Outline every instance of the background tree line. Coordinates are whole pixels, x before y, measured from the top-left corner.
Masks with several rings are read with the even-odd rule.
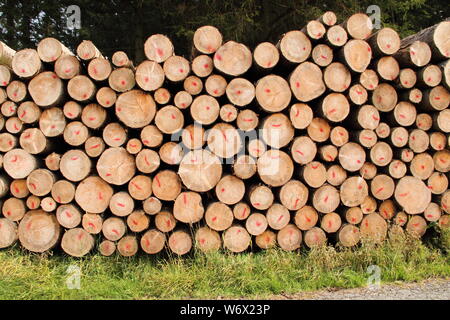
[[[381,9],[382,26],[394,27],[403,37],[432,25],[450,16],[450,7],[446,1],[436,0],[361,0],[214,0],[109,0],[105,1],[79,0],[64,0],[56,2],[47,0],[0,0],[0,39],[13,48],[18,49],[35,46],[42,38],[52,36],[57,38],[73,50],[82,39],[91,39],[106,56],[111,56],[114,51],[123,50],[134,60],[138,62],[143,59],[143,43],[148,36],[155,33],[163,33],[171,38],[179,55],[189,56],[191,48],[191,39],[196,28],[202,25],[215,25],[223,34],[225,40],[231,39],[247,44],[250,48],[263,41],[276,42],[281,34],[290,30],[302,28],[308,20],[315,19],[328,10],[334,11],[341,22],[352,13],[365,12],[368,5],[377,4]],[[71,5],[78,5],[81,10],[81,30],[70,30],[67,26],[66,8]]]

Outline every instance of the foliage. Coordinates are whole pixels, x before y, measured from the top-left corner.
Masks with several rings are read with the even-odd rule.
[[[178,54],[188,56],[191,50],[190,45],[193,33],[197,27],[208,24],[217,26],[222,32],[226,40],[231,39],[242,42],[253,48],[258,42],[269,41],[276,42],[284,32],[294,29],[301,29],[309,20],[318,18],[324,11],[331,10],[337,12],[340,23],[351,14],[360,11],[365,12],[368,6],[374,4],[380,6],[383,25],[395,28],[403,36],[416,32],[450,16],[450,7],[445,1],[435,0],[339,0],[230,0],[226,1],[214,0],[125,0],[92,1],[82,0],[64,0],[56,2],[47,0],[0,0],[0,37],[13,48],[19,49],[36,45],[41,38],[55,36],[72,49],[83,39],[92,39],[106,56],[111,56],[114,51],[124,50],[134,59],[138,61],[143,59],[143,43],[148,36],[155,33],[168,34],[173,40]],[[78,5],[81,10],[81,30],[69,30],[66,25],[67,17],[66,10],[69,5]]]

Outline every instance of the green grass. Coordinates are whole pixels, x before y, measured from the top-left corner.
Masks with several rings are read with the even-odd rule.
[[[0,299],[158,299],[209,298],[226,297],[265,298],[282,293],[288,294],[331,287],[338,288],[349,288],[365,286],[368,278],[367,267],[374,264],[381,268],[381,282],[404,281],[414,281],[429,278],[450,277],[449,249],[450,237],[449,233],[444,233],[426,244],[413,239],[407,239],[397,242],[387,242],[381,246],[364,245],[352,250],[329,247],[295,253],[272,250],[255,253],[233,254],[222,252],[207,255],[198,253],[186,258],[159,256],[154,257],[141,255],[131,258],[125,258],[117,256],[107,258],[99,255],[91,255],[81,259],[70,258],[59,253],[52,256],[31,254],[15,247],[0,252]],[[71,264],[81,267],[81,290],[71,290],[66,287],[67,269]]]

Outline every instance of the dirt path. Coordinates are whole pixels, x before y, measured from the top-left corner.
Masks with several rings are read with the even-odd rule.
[[[363,300],[434,300],[450,300],[450,279],[434,279],[424,281],[417,283],[405,283],[401,282],[392,284],[386,284],[374,289],[367,288],[346,289],[340,290],[333,289],[288,295],[279,295],[271,297],[270,299],[279,299],[283,300],[287,299],[304,300]]]

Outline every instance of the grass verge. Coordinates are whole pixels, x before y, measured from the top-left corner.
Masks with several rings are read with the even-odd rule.
[[[364,245],[354,249],[347,249],[328,247],[298,252],[285,252],[277,249],[247,254],[233,254],[222,252],[210,254],[195,253],[187,258],[148,256],[141,255],[131,258],[125,258],[118,256],[106,258],[96,254],[80,259],[71,258],[58,253],[53,256],[30,254],[18,248],[11,248],[0,252],[0,299],[185,299],[213,299],[218,297],[235,298],[267,298],[273,295],[284,293],[288,294],[325,288],[352,288],[366,285],[368,276],[367,269],[370,265],[376,265],[381,268],[381,282],[422,280],[427,278],[450,277],[449,245],[450,232],[440,234],[426,244],[410,238],[386,243],[380,246]],[[68,269],[72,264],[81,268],[81,289],[68,289],[66,283],[69,274]]]

